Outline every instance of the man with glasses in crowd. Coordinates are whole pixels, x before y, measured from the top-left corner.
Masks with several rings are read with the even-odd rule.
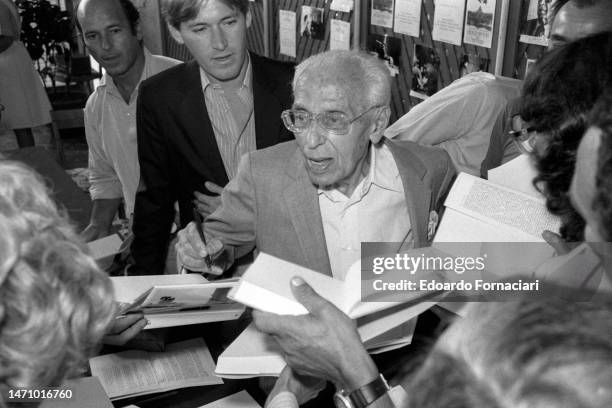
[[[187,269],[219,273],[226,267],[221,260],[234,259],[256,247],[259,250],[342,280],[350,266],[360,258],[360,243],[366,241],[399,243],[397,250],[427,246],[433,237],[437,220],[437,212],[456,172],[448,155],[443,149],[421,146],[411,142],[394,142],[382,137],[390,115],[390,79],[387,70],[378,59],[356,51],[329,51],[309,57],[297,67],[293,83],[294,99],[292,108],[283,112],[282,117],[286,127],[294,133],[296,140],[244,155],[236,176],[223,190],[221,207],[205,220],[206,245],[202,241],[193,222],[179,233],[177,252],[180,261]],[[208,268],[204,259],[208,254],[213,258],[212,268]]]

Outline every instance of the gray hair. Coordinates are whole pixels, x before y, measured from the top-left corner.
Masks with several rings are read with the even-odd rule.
[[[538,408],[612,407],[612,305],[609,301],[595,302],[579,302],[572,300],[548,297],[539,299],[524,299],[517,302],[507,302],[471,304],[467,316],[451,326],[434,348],[423,366],[407,388],[411,400],[410,406],[425,408],[505,408],[509,407]]]
[[[389,72],[380,59],[376,57],[361,51],[332,50],[313,55],[302,62],[296,67],[293,83],[294,94],[301,86],[309,86],[310,81],[316,84],[333,84],[343,89],[347,98],[357,110],[364,111],[374,106],[389,106],[391,95],[391,86]]]
[[[21,163],[0,160],[0,406],[3,406],[2,396],[8,387],[34,388],[59,385],[62,380],[82,366],[92,354],[113,318],[114,308],[112,285],[107,275],[99,269],[67,220],[57,208],[40,176]]]

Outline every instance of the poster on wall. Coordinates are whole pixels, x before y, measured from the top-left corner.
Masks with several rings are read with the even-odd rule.
[[[347,12],[347,13],[352,11],[354,6],[354,0],[332,0],[332,2],[330,6],[330,10],[335,11],[343,12]]]
[[[422,0],[396,0],[395,4],[394,21],[394,31],[398,33],[409,35],[418,38],[420,35],[420,23]]]
[[[371,17],[371,24],[379,26],[388,28],[392,28],[393,24],[393,16],[394,0],[372,0]]]
[[[415,45],[412,66],[412,82],[410,96],[422,99],[426,99],[438,91],[440,63],[440,58],[434,49],[420,45]]]
[[[550,30],[552,10],[554,0],[523,0],[523,7],[527,7],[527,13],[523,12],[523,20],[521,26],[519,41],[524,43],[544,46],[548,46],[548,38]]]
[[[484,57],[474,54],[469,53],[464,53],[459,59],[460,78],[473,72],[488,72],[490,60],[486,57]]]
[[[336,19],[331,19],[330,26],[330,50],[341,49],[346,50],[350,50],[350,22],[340,20]]]
[[[296,56],[296,13],[288,10],[279,10],[279,19],[280,31],[279,35],[280,39],[280,53],[287,56],[295,58]]]
[[[471,44],[487,48],[491,48],[493,35],[496,0],[467,0],[466,13],[464,32],[464,43]]]
[[[323,40],[325,32],[324,13],[324,9],[307,6],[302,6],[301,11],[301,22],[300,31],[302,36],[310,37],[314,39]]]
[[[401,49],[401,42],[400,38],[396,38],[388,35],[371,34],[368,39],[368,51],[382,60],[389,71],[390,74],[393,78],[399,74],[400,57]]]
[[[465,0],[437,0],[435,3],[434,20],[432,34],[432,38],[437,41],[446,42],[455,45],[461,45],[462,38],[465,4]]]

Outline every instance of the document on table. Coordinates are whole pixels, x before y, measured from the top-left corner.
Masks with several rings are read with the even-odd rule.
[[[118,353],[100,356],[90,359],[90,364],[92,375],[98,378],[111,400],[167,391],[182,388],[218,384],[223,384],[222,380],[214,375],[215,364],[203,339],[199,338],[167,345],[165,352],[149,352],[137,350],[130,350]]]

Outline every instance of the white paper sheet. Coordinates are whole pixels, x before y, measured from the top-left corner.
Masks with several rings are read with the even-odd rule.
[[[487,2],[482,2],[478,0],[468,0],[467,5],[465,22],[464,43],[477,45],[482,47],[491,48],[494,29],[494,23],[496,0],[487,0]]]
[[[396,0],[395,6],[394,27],[395,32],[404,34],[419,38],[420,36],[420,23],[422,0]]]
[[[335,11],[346,12],[350,12],[353,10],[354,4],[354,0],[332,0],[332,2],[330,6],[330,10]]]
[[[465,4],[465,0],[437,0],[435,4],[434,25],[432,33],[433,40],[446,42],[455,45],[461,45],[462,35]]]
[[[130,350],[118,353],[99,356],[90,359],[90,364],[92,375],[98,378],[111,400],[121,398],[196,386],[223,384],[222,380],[214,375],[215,364],[203,339],[198,338],[167,345],[165,352],[149,352],[137,350]]]
[[[296,56],[296,13],[288,10],[279,10],[280,36],[280,53],[295,58]]]
[[[330,28],[331,28],[330,37],[330,50],[340,49],[343,50],[350,50],[350,22],[340,20],[336,19],[331,19]]]

